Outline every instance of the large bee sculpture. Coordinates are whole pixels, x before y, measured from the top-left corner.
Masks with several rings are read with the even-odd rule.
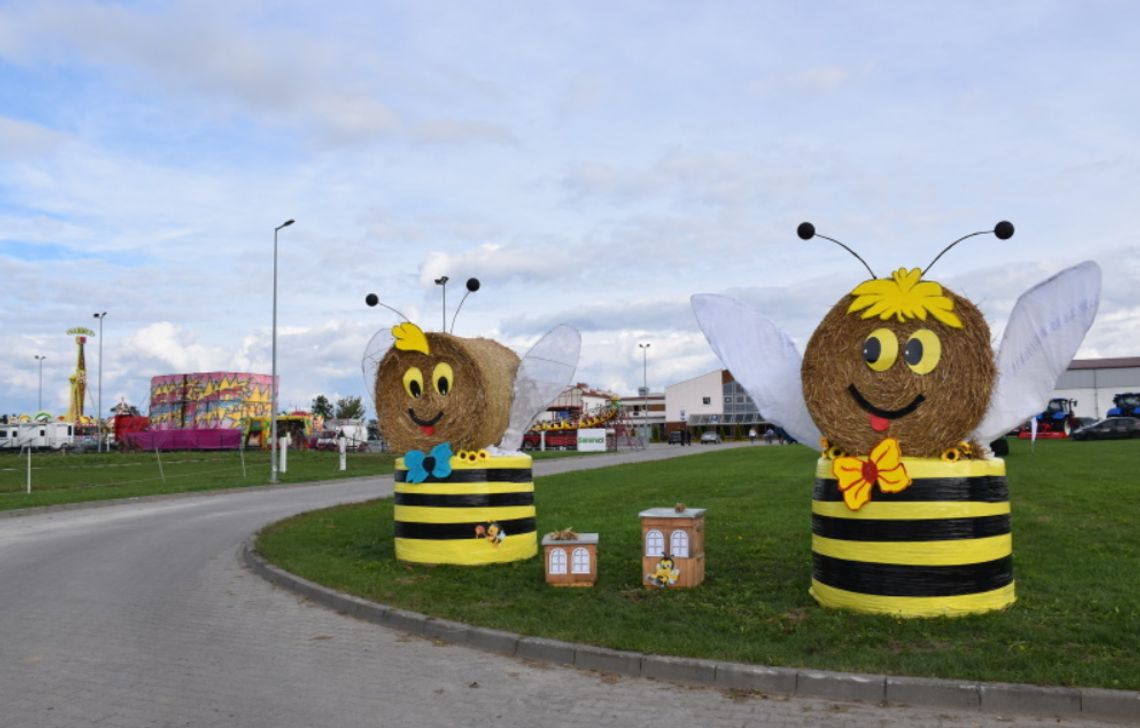
[[[366,348],[362,365],[366,386],[372,391],[381,433],[390,449],[405,454],[395,462],[395,553],[398,560],[421,563],[475,565],[528,559],[537,553],[532,459],[519,450],[526,428],[568,385],[577,366],[581,338],[573,326],[559,325],[542,337],[521,360],[512,350],[490,339],[458,337],[446,332],[426,332],[370,293],[365,303],[394,311],[404,321],[375,335]],[[467,280],[468,294],[479,289],[478,279]]]
[[[990,233],[1003,240],[1013,236],[1013,225],[1003,221],[990,230],[970,234],[950,244],[924,270],[900,268],[885,279],[873,276],[842,297],[823,319],[807,343],[802,360],[791,338],[752,307],[721,295],[698,295],[691,298],[696,318],[716,354],[752,397],[762,414],[801,442],[820,450],[812,503],[813,597],[824,606],[905,616],[957,615],[995,610],[1015,602],[1009,500],[1003,460],[995,458],[987,445],[1042,409],[1092,323],[1099,303],[1100,268],[1091,261],[1069,268],[1025,292],[1015,304],[995,359],[988,324],[973,303],[924,276],[941,255],[965,238]],[[801,239],[823,238],[842,246],[867,265],[853,250],[804,223],[797,229]]]

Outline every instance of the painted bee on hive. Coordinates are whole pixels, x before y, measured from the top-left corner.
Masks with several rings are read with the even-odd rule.
[[[522,359],[508,348],[490,339],[460,337],[447,332],[426,332],[370,293],[365,303],[390,309],[405,320],[376,334],[367,346],[362,364],[365,381],[374,398],[379,426],[388,447],[405,455],[396,462],[395,515],[396,557],[404,561],[474,565],[525,559],[537,553],[531,458],[518,451],[528,425],[568,386],[577,365],[581,338],[574,327],[562,324],[544,335]],[[475,541],[470,535],[494,522],[495,538]],[[468,295],[480,288],[478,279],[467,280]]]
[[[985,318],[971,302],[924,276],[941,255],[966,238],[991,232],[1003,241],[1013,235],[1013,225],[1002,221],[991,231],[975,232],[951,243],[924,270],[899,268],[888,278],[879,278],[854,251],[804,222],[797,231],[801,239],[824,238],[846,248],[873,276],[839,299],[812,334],[802,359],[790,337],[751,307],[725,296],[697,295],[691,300],[698,322],[717,355],[754,400],[765,419],[779,425],[799,441],[822,451],[813,499],[813,595],[824,605],[912,616],[988,611],[1014,601],[1008,499],[1003,460],[994,458],[987,445],[1041,409],[1093,321],[1099,300],[1100,269],[1093,261],[1076,265],[1033,287],[1017,300],[995,358]]]

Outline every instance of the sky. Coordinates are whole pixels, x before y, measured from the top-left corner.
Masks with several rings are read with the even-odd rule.
[[[927,276],[976,303],[989,320],[996,347],[1014,300],[1034,284],[1081,260],[1095,260],[1105,272],[1100,311],[1078,357],[1140,356],[1140,237],[1132,220],[1140,186],[1140,6],[1129,2],[599,2],[263,2],[256,0],[129,2],[0,2],[0,279],[7,295],[0,317],[0,413],[36,412],[41,362],[43,409],[63,414],[77,351],[68,328],[103,326],[87,347],[90,413],[101,385],[104,411],[123,399],[146,412],[151,376],[200,371],[271,371],[275,227],[294,218],[277,236],[277,357],[282,409],[307,409],[314,397],[369,396],[359,366],[368,340],[401,319],[363,302],[369,292],[427,330],[449,327],[468,277],[482,281],[455,320],[454,334],[492,338],[521,353],[560,322],[576,325],[583,339],[576,381],[630,396],[645,382],[654,391],[720,367],[691,314],[691,294],[724,293],[751,302],[803,347],[826,310],[868,275],[860,263],[832,243],[795,236],[802,220],[855,249],[878,275],[928,264],[950,241],[1008,219],[1017,226],[1014,238],[973,237],[947,253]],[[448,275],[446,314],[435,278]]]

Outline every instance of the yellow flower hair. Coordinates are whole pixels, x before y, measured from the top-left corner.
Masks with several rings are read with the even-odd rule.
[[[426,337],[422,330],[414,324],[409,322],[405,322],[392,327],[392,334],[395,340],[394,345],[399,350],[420,352],[426,355],[431,355]]]
[[[856,297],[849,307],[847,313],[862,311],[861,318],[865,319],[877,316],[884,320],[894,316],[901,322],[912,317],[925,321],[928,313],[943,324],[955,328],[963,328],[962,320],[953,312],[954,302],[944,294],[941,285],[932,281],[921,281],[922,270],[916,268],[910,269],[900,268],[888,279],[875,279],[863,282],[851,292]]]

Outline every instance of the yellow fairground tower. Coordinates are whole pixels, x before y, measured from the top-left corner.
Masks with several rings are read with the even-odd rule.
[[[84,418],[84,403],[86,392],[86,372],[84,348],[87,338],[95,336],[95,332],[85,327],[77,327],[68,330],[67,334],[75,337],[77,348],[77,360],[75,373],[69,377],[70,389],[69,407],[67,421],[78,423]]]

